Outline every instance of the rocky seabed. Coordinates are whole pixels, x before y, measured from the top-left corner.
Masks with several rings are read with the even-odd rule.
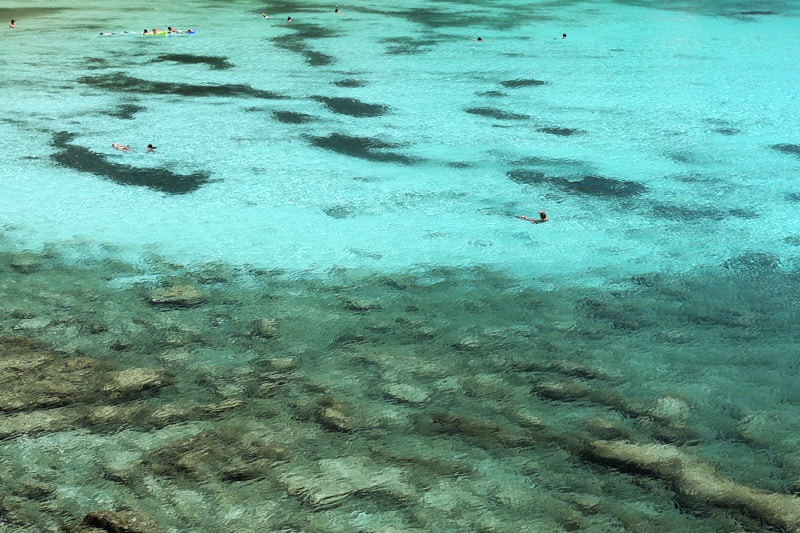
[[[335,283],[292,279],[279,272],[211,265],[198,269],[166,264],[157,278],[143,276],[140,268],[112,261],[67,268],[53,256],[14,252],[0,257],[0,296],[4,300],[0,346],[0,531],[38,532],[317,531],[800,531],[800,499],[792,493],[753,486],[718,468],[706,455],[700,430],[692,424],[695,406],[683,396],[631,389],[631,377],[586,353],[570,339],[637,336],[636,313],[619,318],[620,307],[596,300],[544,302],[545,295],[516,288],[513,302],[528,301],[534,317],[551,308],[551,319],[521,320],[503,309],[500,294],[512,289],[508,283],[450,272],[385,276],[339,272]],[[740,439],[764,447],[764,419],[754,416],[739,420]],[[686,341],[673,331],[666,334],[679,346]],[[483,283],[501,284],[479,296]],[[784,464],[793,468],[795,459],[787,453]]]

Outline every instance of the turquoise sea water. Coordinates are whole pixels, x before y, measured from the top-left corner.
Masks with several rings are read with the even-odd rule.
[[[87,357],[122,368],[161,368],[172,375],[169,385],[114,406],[153,410],[103,424],[84,412],[69,423],[2,427],[0,531],[41,531],[79,522],[89,511],[130,510],[148,515],[167,531],[764,531],[800,527],[791,505],[772,515],[736,499],[722,502],[651,465],[596,457],[591,439],[659,445],[690,455],[720,478],[777,496],[799,491],[797,355],[800,136],[798,91],[800,39],[797,2],[379,2],[332,5],[315,2],[139,2],[135,3],[0,2],[0,14],[18,26],[0,30],[0,233],[3,338],[29,337],[69,358]],[[202,304],[154,306],[151,291],[178,285],[203,291]],[[285,446],[271,466],[236,470],[214,452],[252,466],[254,442]],[[5,426],[43,417],[41,408],[3,406]],[[142,36],[144,27],[195,29],[194,35]],[[534,225],[514,217],[547,210],[550,222]],[[228,403],[224,413],[185,406]],[[133,152],[116,151],[113,142],[132,145]]]

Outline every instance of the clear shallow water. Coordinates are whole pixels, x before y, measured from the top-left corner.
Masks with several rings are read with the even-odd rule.
[[[708,6],[709,13],[604,4],[530,7],[512,12],[512,5],[387,8],[367,5],[337,16],[321,6],[287,5],[299,11],[290,26],[281,11],[268,20],[257,16],[264,7],[242,2],[221,6],[127,13],[65,9],[30,19],[18,33],[4,35],[7,106],[4,157],[9,159],[5,219],[15,225],[29,218],[33,242],[79,237],[121,244],[134,251],[147,247],[193,259],[265,262],[299,269],[357,265],[386,271],[421,264],[492,264],[520,273],[585,275],[596,268],[650,271],[716,264],[747,249],[791,255],[780,239],[795,233],[791,181],[799,160],[769,147],[795,141],[797,35],[790,9],[768,16],[737,16],[741,6]],[[54,132],[74,132],[73,143],[120,165],[208,173],[210,181],[190,195],[164,195],[145,187],[126,187],[52,163]],[[132,30],[170,20],[202,28],[196,35],[161,39],[130,35],[99,37],[100,31]],[[511,217],[544,208],[558,224],[532,228]],[[246,94],[204,97],[203,85],[235,85]],[[547,177],[536,184],[508,179],[512,171],[544,172]],[[374,116],[351,117],[358,102],[381,106]],[[283,123],[274,113],[301,113],[306,123]],[[114,153],[111,141],[135,145],[136,154]],[[351,98],[337,112],[325,104],[324,98]],[[515,80],[540,80],[546,85],[504,87]],[[160,147],[157,154],[142,153],[148,141]],[[260,89],[277,99],[247,96]],[[598,176],[597,184],[579,182],[585,176]],[[369,142],[394,146],[370,150]]]
[[[100,508],[140,508],[173,530],[207,500],[224,501],[226,511],[193,518],[191,530],[343,530],[385,528],[435,530],[582,529],[613,530],[731,530],[761,527],[690,501],[709,516],[685,516],[673,508],[674,486],[646,479],[647,490],[628,495],[629,478],[582,460],[571,433],[608,417],[638,442],[666,442],[696,453],[725,476],[749,486],[782,493],[796,491],[795,409],[796,295],[798,130],[796,5],[694,4],[417,4],[340,6],[341,16],[326,4],[181,3],[168,7],[84,5],[1,6],[0,13],[19,25],[2,33],[2,220],[5,250],[34,253],[34,272],[4,260],[4,333],[41,339],[51,348],[134,367],[164,366],[178,378],[150,402],[179,404],[257,398],[230,416],[233,432],[291,444],[293,460],[257,478],[256,488],[219,479],[219,469],[172,478],[161,448],[206,430],[225,433],[212,418],[193,416],[187,426],[152,428],[138,418],[120,441],[91,423],[6,441],[5,455],[13,460],[74,441],[72,468],[16,470],[16,476],[57,486],[49,505],[72,518]],[[324,512],[306,516],[334,458],[355,473],[345,442],[368,478],[388,467],[403,481],[426,472],[410,489],[346,485],[360,495]],[[181,282],[210,290],[209,302],[196,308],[163,311],[145,303],[150,288]],[[260,358],[286,356],[298,366],[277,399],[263,391]],[[521,447],[486,435],[530,428],[519,410],[543,418],[552,436]],[[577,402],[558,401],[532,386],[575,378],[595,392]],[[320,413],[335,406],[359,421],[357,432],[332,430]],[[265,343],[248,337],[251,321],[276,318],[282,335]],[[155,26],[194,27],[196,35],[145,38],[137,32]],[[5,519],[35,529],[58,519],[33,513],[27,524],[10,503]],[[156,474],[153,495],[136,488],[150,483],[133,474],[142,460]],[[552,222],[534,226],[513,217],[547,208]],[[596,369],[602,380],[550,364],[564,360]],[[286,507],[284,511],[255,510],[264,498]],[[132,144],[134,154],[114,151],[111,142]],[[258,500],[237,507],[249,487]],[[166,500],[187,507],[170,515]],[[288,480],[306,479],[306,493]],[[590,468],[593,483],[579,481]]]

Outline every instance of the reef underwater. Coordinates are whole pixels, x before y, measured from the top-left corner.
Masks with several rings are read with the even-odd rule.
[[[153,254],[137,265],[103,255],[71,265],[58,245],[40,252],[6,251],[0,254],[0,294],[4,303],[0,331],[0,476],[5,482],[0,504],[0,531],[138,532],[205,531],[800,531],[796,436],[785,428],[790,414],[773,408],[761,411],[725,395],[726,381],[779,345],[794,343],[796,304],[776,293],[770,314],[748,305],[748,292],[798,280],[762,258],[744,257],[709,276],[639,275],[599,289],[536,288],[487,269],[443,267],[389,275],[339,268],[323,276],[217,263],[194,266],[171,263]],[[739,311],[724,313],[711,295],[729,294]],[[674,378],[701,355],[705,371]]]

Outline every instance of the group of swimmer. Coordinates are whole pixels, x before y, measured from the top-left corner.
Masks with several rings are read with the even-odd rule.
[[[477,41],[479,42],[483,42],[483,39],[481,37],[477,37]],[[567,36],[566,32],[565,34],[564,32],[561,37],[563,39],[565,39]],[[553,38],[556,39],[557,39],[557,37]]]
[[[193,33],[194,31],[193,29],[183,30],[179,30],[170,26],[166,31],[162,31],[161,33],[169,33],[173,34],[182,33]],[[149,33],[147,29],[143,29],[142,35],[147,35],[160,33],[157,28],[153,28]]]
[[[338,6],[336,6],[334,10],[335,15],[336,14],[341,15],[343,14],[343,12],[339,10]],[[288,16],[286,20],[287,24],[292,22],[292,17]],[[262,13],[262,17],[266,19],[267,18],[272,18],[265,13]]]
[[[118,150],[125,152],[132,152],[135,150],[129,145],[122,145],[117,142],[112,143],[112,147]],[[149,143],[146,148],[146,152],[152,152],[156,151],[156,147]]]
[[[538,211],[539,218],[535,219],[520,215],[515,217],[535,224],[549,222],[546,211]],[[124,145],[114,142],[111,146],[119,151],[128,152],[132,152],[135,150],[129,145]],[[183,31],[168,26],[168,30],[164,33],[179,33],[194,32],[191,29]],[[155,34],[159,32],[156,27],[149,31],[145,28],[142,35]],[[145,150],[147,152],[156,152],[156,147],[151,144],[148,144]],[[15,20],[13,18],[9,24],[10,28],[16,28]],[[337,6],[334,11],[337,14],[342,14]],[[285,22],[291,23],[292,19],[290,15]],[[266,13],[262,13],[263,18],[270,18]],[[483,42],[482,38],[478,37],[476,41]],[[566,38],[565,32],[561,38]]]

